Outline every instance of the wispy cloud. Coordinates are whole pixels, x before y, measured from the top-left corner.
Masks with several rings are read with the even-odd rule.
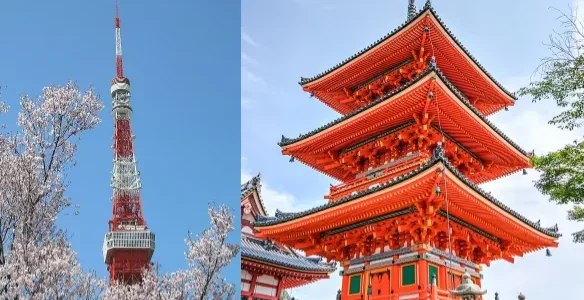
[[[242,81],[246,80],[251,83],[257,85],[259,85],[263,87],[267,85],[267,82],[260,76],[259,76],[244,68],[242,68]],[[246,85],[242,83],[242,86],[246,86]]]
[[[242,41],[252,46],[257,47],[260,45],[246,33],[242,30],[241,35],[241,37]]]
[[[251,80],[252,81],[257,83],[266,84],[265,80],[264,80],[260,77],[248,71],[246,73],[247,79]]]
[[[316,8],[328,11],[336,9],[335,8],[335,6],[331,3],[327,3],[326,1],[318,0],[294,0],[293,2],[300,6],[304,8],[309,8],[313,9]]]
[[[247,97],[243,96],[241,96],[241,106],[243,107],[247,107],[249,105],[250,101],[251,100]],[[242,159],[243,161],[243,158]]]
[[[242,65],[245,62],[251,64],[258,64],[258,61],[255,59],[251,57],[244,52],[242,50],[241,55],[241,59]]]

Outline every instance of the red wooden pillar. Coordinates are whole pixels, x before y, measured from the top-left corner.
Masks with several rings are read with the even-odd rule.
[[[286,277],[282,276],[278,279],[278,282],[276,294],[277,299],[281,299],[280,298],[283,288],[283,283]]]
[[[255,287],[257,278],[257,274],[251,273],[250,271],[250,273],[252,276],[252,280],[250,286],[250,296],[253,297],[255,293]]]
[[[419,291],[419,295],[420,299],[424,299],[427,298],[427,294],[428,290],[427,290],[429,283],[428,262],[424,259],[420,259],[417,264],[418,270],[417,275],[419,276],[417,281],[420,288]],[[421,246],[421,249],[418,250],[418,256],[423,257],[426,252],[426,250],[422,248],[424,246]]]
[[[363,284],[362,292],[363,298],[369,300],[370,297],[367,294],[370,281],[370,272],[368,271],[363,271],[362,274],[362,286]],[[370,262],[368,261],[364,263],[364,267],[366,267],[370,265]]]
[[[400,278],[401,278],[400,274],[401,270],[399,265],[395,264],[391,266],[390,281],[390,291],[391,299],[397,299],[399,298],[400,286]],[[397,260],[399,259],[399,255],[394,255],[392,260]]]
[[[341,299],[347,299],[349,296],[349,276],[345,275],[343,275],[342,278],[341,297]],[[346,270],[348,268],[345,268],[345,272]]]

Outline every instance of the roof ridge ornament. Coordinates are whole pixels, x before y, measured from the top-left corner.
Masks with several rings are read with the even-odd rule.
[[[545,229],[548,231],[552,232],[557,233],[559,229],[558,226],[557,222],[556,224],[550,227],[544,228]]]
[[[416,16],[416,13],[415,0],[409,0],[408,9],[407,19],[408,21],[412,19]]]
[[[430,8],[432,7],[431,2],[432,1],[428,0],[425,2],[424,9]]]
[[[444,149],[442,147],[442,142],[438,142],[435,147],[433,155],[435,159],[440,158],[444,158]]]
[[[431,68],[435,68],[437,67],[436,62],[436,57],[434,56],[432,56],[429,62],[429,64]]]

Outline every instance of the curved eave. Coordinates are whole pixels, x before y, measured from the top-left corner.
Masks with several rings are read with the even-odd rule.
[[[287,248],[282,248],[274,244],[266,243],[270,246],[262,245],[267,241],[251,237],[242,237],[241,244],[241,253],[242,259],[247,258],[253,260],[264,262],[264,263],[277,266],[283,269],[301,273],[328,273],[332,272],[336,269],[336,265],[326,264],[328,263],[317,262],[303,256],[301,256]]]
[[[497,208],[506,214],[509,218],[517,220],[535,230],[535,234],[547,236],[547,239],[554,240],[562,235],[542,227],[536,223],[529,220],[490,195],[469,180],[454,167],[452,166],[444,156],[444,152],[441,148],[437,148],[432,159],[426,164],[407,174],[399,176],[376,187],[359,192],[355,195],[350,196],[331,203],[325,204],[303,212],[288,214],[280,218],[268,218],[254,222],[254,226],[261,232],[265,229],[310,218],[316,214],[321,214],[328,210],[356,201],[363,197],[371,195],[396,186],[414,177],[427,171],[440,162],[459,180],[483,198],[487,200]]]
[[[338,268],[320,269],[302,269],[293,267],[274,260],[268,260],[264,258],[258,256],[248,255],[243,255],[242,253],[241,258],[243,260],[248,260],[257,263],[266,265],[280,269],[310,275],[328,275],[334,272]]]
[[[246,188],[241,190],[241,199],[242,203],[248,197],[253,195],[255,203],[259,210],[260,214],[266,216],[267,214],[260,191],[259,187],[261,187],[261,180],[260,173],[245,183],[240,186],[246,186]],[[251,187],[247,188],[247,185],[251,185]]]
[[[502,142],[506,148],[510,149],[526,167],[530,167],[527,153],[480,113],[443,75],[439,69],[434,66],[430,66],[422,73],[398,89],[363,107],[350,114],[339,118],[306,134],[301,135],[297,138],[293,139],[288,139],[283,136],[280,145],[284,155],[293,155],[299,153],[297,150],[310,143],[316,143],[321,139],[325,139],[328,134],[332,134],[342,126],[361,119],[360,117],[373,112],[376,106],[381,106],[416,90],[416,88],[435,75],[442,86],[446,87],[444,90],[451,93],[451,98],[456,99],[463,104],[462,108],[466,107],[470,116],[474,115],[481,126],[487,129],[489,135],[491,135]]]
[[[300,84],[305,91],[310,91],[320,83],[325,81],[335,75],[341,73],[352,65],[357,63],[366,57],[370,53],[389,44],[403,33],[419,23],[423,22],[423,19],[429,16],[436,28],[443,33],[444,36],[458,53],[461,53],[462,57],[472,66],[488,85],[493,86],[499,95],[508,102],[501,105],[513,105],[517,98],[516,96],[504,88],[469,52],[444,24],[432,7],[428,6],[419,12],[417,16],[406,22],[390,33],[347,59],[322,73],[310,78],[301,78]],[[346,105],[334,101],[320,100],[336,111],[343,113],[347,112]],[[503,108],[499,105],[491,109],[487,109],[484,113],[489,115]]]
[[[343,177],[345,171],[340,167],[336,167],[332,169],[325,170],[322,165],[317,164],[317,160],[312,154],[294,153],[295,160],[326,176],[328,176],[341,182],[343,182],[347,179]],[[532,166],[528,163],[524,165],[497,165],[498,172],[493,177],[480,172],[471,177],[472,181],[478,184],[484,183],[508,176],[517,172],[525,168]],[[353,149],[366,144],[372,141],[378,140],[380,136],[400,131],[414,125],[415,121],[411,121],[393,128],[379,135],[350,147],[348,149]],[[458,142],[445,132],[443,133],[447,143],[453,143],[468,153],[474,158],[482,161],[482,159],[469,150],[463,145]],[[361,184],[363,186],[374,184],[374,181],[368,181]],[[437,126],[433,126],[434,130],[441,132]],[[342,152],[348,152],[348,150]]]

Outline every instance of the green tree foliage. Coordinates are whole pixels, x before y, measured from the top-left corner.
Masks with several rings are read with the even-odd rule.
[[[584,123],[584,24],[573,11],[569,14],[559,13],[560,31],[555,31],[550,37],[549,43],[546,44],[551,52],[550,56],[543,59],[536,72],[538,79],[533,81],[527,86],[519,90],[519,96],[532,96],[533,102],[546,101],[555,101],[556,105],[562,109],[561,113],[553,117],[548,123],[569,131],[580,129]],[[550,196],[550,200],[560,204],[571,204],[575,207],[568,211],[568,219],[580,222],[584,221],[584,141],[580,140],[568,145],[561,149],[542,156],[535,156],[531,159],[535,169],[543,173],[535,183],[536,188],[545,195]],[[574,242],[584,242],[584,230],[572,234]]]

